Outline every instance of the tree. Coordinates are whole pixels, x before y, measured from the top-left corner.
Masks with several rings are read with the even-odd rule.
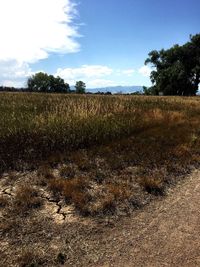
[[[28,78],[27,82],[28,90],[35,92],[49,92],[64,93],[68,93],[70,90],[69,84],[65,83],[63,79],[58,76],[59,77],[54,77],[53,75],[49,75],[45,73],[41,72],[37,73]]]
[[[84,94],[85,93],[86,85],[85,83],[81,81],[77,81],[75,86],[76,92],[76,93],[80,94]]]
[[[167,50],[163,49],[159,51],[154,50],[149,53],[149,57],[146,59],[145,64],[151,63],[154,69],[151,73],[150,77],[153,84],[153,91],[158,94],[161,92],[165,95],[195,95],[198,90],[198,88],[200,81],[200,33],[194,36],[190,36],[190,41],[182,46],[175,45],[171,48]]]

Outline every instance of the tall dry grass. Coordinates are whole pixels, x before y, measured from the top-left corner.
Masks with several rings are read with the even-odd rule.
[[[200,98],[165,97],[125,96],[103,96],[79,95],[47,94],[25,93],[0,93],[0,162],[2,170],[11,167],[21,166],[23,162],[32,162],[44,159],[53,153],[57,153],[109,142],[109,141],[136,134],[159,125],[162,127],[172,127],[174,131],[178,128],[183,129],[177,142],[184,143],[185,134],[184,129],[189,127],[193,138],[199,134],[198,129],[198,124],[200,120]]]

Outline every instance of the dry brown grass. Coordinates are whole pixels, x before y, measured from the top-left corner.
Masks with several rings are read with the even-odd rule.
[[[74,178],[75,175],[75,171],[73,166],[69,165],[65,165],[61,167],[60,172],[60,176],[66,178]]]
[[[84,178],[75,178],[70,180],[66,180],[64,183],[63,192],[63,194],[67,201],[73,198],[75,199],[76,197],[75,195],[79,196],[81,199],[81,194],[79,193],[83,193],[85,190],[87,185],[87,181],[86,178],[82,177]]]
[[[85,152],[82,150],[78,150],[80,151],[76,151],[72,153],[71,153],[70,157],[70,161],[76,164],[79,169],[79,170],[84,171],[89,171],[93,166],[93,165],[90,160],[87,156]]]
[[[36,254],[33,250],[29,249],[24,249],[21,254],[18,258],[17,260],[18,264],[19,267],[37,267],[43,265],[43,261],[41,260],[40,256]]]
[[[28,185],[19,185],[21,186],[17,188],[14,201],[14,207],[16,211],[23,212],[29,211],[31,209],[37,208],[41,206],[42,205],[42,201],[41,198],[38,197],[38,192],[32,186]]]
[[[3,250],[11,266],[36,266],[42,265],[41,254],[46,260],[43,265],[50,266],[71,265],[76,266],[77,261],[71,261],[71,257],[83,257],[88,248],[94,250],[93,241],[88,244],[88,238],[95,229],[97,240],[100,236],[99,229],[104,231],[103,226],[98,224],[112,221],[130,213],[135,208],[143,207],[153,199],[165,193],[166,188],[182,179],[189,173],[194,166],[199,168],[200,158],[200,98],[111,96],[111,97],[47,95],[25,94],[2,94],[0,105],[0,168],[6,172],[1,175],[0,183],[3,187],[2,192],[8,202],[4,198],[0,198],[1,211],[3,215],[0,221],[0,225]],[[80,219],[80,215],[94,216],[95,218]],[[45,204],[41,209],[37,209],[41,204],[42,198]],[[8,169],[12,171],[8,176]],[[85,222],[93,222],[87,225]],[[90,261],[93,255],[89,255]]]
[[[32,94],[2,93],[0,107],[0,126],[1,130],[0,135],[0,160],[2,170],[11,167],[22,168],[23,162],[32,166],[39,160],[47,160],[48,155],[51,166],[64,160],[63,153],[67,150],[73,150],[79,148],[86,148],[97,144],[108,143],[112,140],[117,140],[140,132],[147,129],[160,125],[167,127],[171,125],[181,126],[186,123],[193,127],[197,127],[199,123],[200,109],[198,104],[199,98],[168,97],[122,96],[81,96],[52,94]],[[91,163],[80,150],[71,156],[76,163],[80,170],[87,171],[92,167]],[[193,136],[197,136],[195,132]]]
[[[43,164],[45,165],[41,165],[38,169],[37,171],[37,175],[39,178],[43,178],[42,177],[47,179],[51,179],[55,177],[54,176],[52,170],[48,164]]]
[[[199,129],[200,117],[200,98],[166,97],[149,97],[113,96],[109,97],[61,95],[13,94],[2,94],[2,101],[0,105],[0,114],[4,115],[4,120],[0,119],[0,125],[2,129],[0,141],[0,160],[3,164],[1,166],[14,168],[14,164],[19,161],[22,167],[24,160],[29,167],[30,160],[32,165],[38,166],[41,162],[45,163],[38,169],[37,174],[39,180],[38,185],[45,186],[58,197],[65,198],[67,202],[73,203],[77,209],[89,212],[93,210],[105,210],[109,207],[115,206],[117,202],[130,201],[132,193],[131,189],[133,184],[138,180],[141,187],[149,193],[162,194],[166,186],[175,180],[177,176],[189,170],[192,164],[199,164],[200,146],[200,133]],[[129,175],[125,171],[128,167],[137,168],[137,172]],[[18,198],[26,198],[23,194],[18,193]],[[95,184],[93,189],[90,188],[90,183]],[[106,196],[101,187],[107,192]],[[58,168],[55,173],[53,168]],[[127,184],[122,180],[127,179]]]
[[[160,178],[145,176],[147,177],[144,177],[140,178],[140,183],[145,190],[149,193],[151,193],[157,195],[162,195],[164,192],[164,187],[162,178]]]
[[[0,208],[5,208],[8,204],[9,203],[8,198],[2,195],[1,197],[0,195]]]
[[[59,178],[55,178],[51,180],[48,183],[48,187],[50,191],[52,191],[54,195],[58,195],[62,193],[60,192],[62,192],[64,187],[64,183],[65,181],[63,179]]]

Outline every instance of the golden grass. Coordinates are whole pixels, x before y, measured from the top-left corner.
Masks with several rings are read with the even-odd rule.
[[[35,161],[44,160],[52,154],[76,149],[101,144],[126,137],[157,125],[161,125],[165,126],[172,124],[178,125],[195,123],[198,124],[200,115],[199,98],[167,97],[123,96],[107,96],[71,95],[24,93],[1,93],[0,110],[0,161],[2,170],[11,167],[21,168],[23,162],[30,162],[33,166]],[[88,169],[87,160],[82,158],[79,165],[81,169]]]

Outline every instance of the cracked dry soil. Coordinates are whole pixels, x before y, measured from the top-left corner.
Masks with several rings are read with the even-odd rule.
[[[0,219],[8,228],[6,232],[1,230],[0,235],[1,246],[0,249],[0,266],[21,266],[18,259],[28,250],[34,252],[34,256],[37,261],[38,266],[87,266],[102,267],[115,266],[119,267],[124,266],[185,266],[189,267],[200,266],[200,211],[199,207],[200,195],[200,171],[196,170],[188,177],[184,181],[180,181],[176,187],[170,189],[164,198],[159,197],[141,209],[136,210],[127,217],[114,220],[107,218],[84,218],[75,213],[72,206],[64,206],[62,202],[53,199],[44,192],[40,191],[40,196],[44,201],[43,206],[38,210],[25,217],[6,215],[2,212]],[[9,189],[8,185],[0,191],[8,198],[12,198],[15,192],[15,188]],[[59,253],[63,254],[64,263],[59,262],[58,257]]]

